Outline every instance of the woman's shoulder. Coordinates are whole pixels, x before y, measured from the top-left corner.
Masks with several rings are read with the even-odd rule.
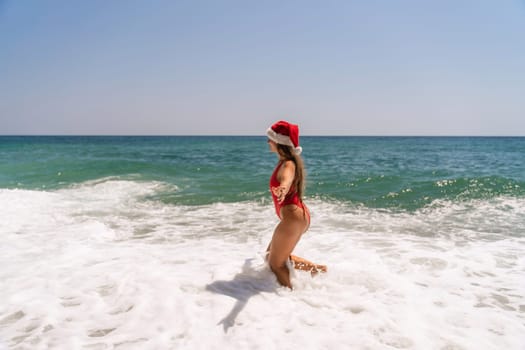
[[[295,169],[296,166],[294,161],[288,159],[283,161],[282,167],[286,169]]]
[[[280,164],[282,164],[281,168],[280,168],[277,176],[279,181],[281,183],[287,179],[293,179],[295,172],[295,163],[291,160],[285,160]]]

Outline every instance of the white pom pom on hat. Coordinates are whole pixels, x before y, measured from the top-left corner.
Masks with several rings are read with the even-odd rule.
[[[298,125],[292,124],[286,121],[280,121],[277,122],[267,129],[267,135],[269,139],[279,144],[290,146],[294,149],[294,153],[298,155],[302,153],[302,147],[299,146],[299,130]]]

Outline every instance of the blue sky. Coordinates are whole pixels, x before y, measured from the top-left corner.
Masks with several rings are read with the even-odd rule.
[[[302,135],[525,135],[525,1],[402,1],[126,1],[59,1],[0,1],[0,134],[34,134],[253,135],[262,134],[271,123],[279,119],[286,119],[299,124]]]

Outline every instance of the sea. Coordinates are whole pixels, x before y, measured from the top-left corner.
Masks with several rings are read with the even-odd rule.
[[[294,250],[294,254],[327,266],[329,272],[313,276],[304,271],[292,271],[293,290],[280,286],[264,261],[264,252],[278,223],[268,189],[269,178],[278,160],[263,136],[175,136],[171,137],[55,136],[2,136],[0,140],[0,349],[27,349],[350,349],[525,350],[525,137],[301,137],[306,174],[305,202],[312,213],[311,225]]]

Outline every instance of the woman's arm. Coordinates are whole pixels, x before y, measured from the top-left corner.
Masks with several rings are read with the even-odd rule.
[[[279,171],[277,175],[278,181],[280,182],[280,186],[272,188],[273,193],[276,195],[279,203],[283,202],[287,193],[288,193],[292,185],[295,175],[295,162],[288,160],[283,165]]]

